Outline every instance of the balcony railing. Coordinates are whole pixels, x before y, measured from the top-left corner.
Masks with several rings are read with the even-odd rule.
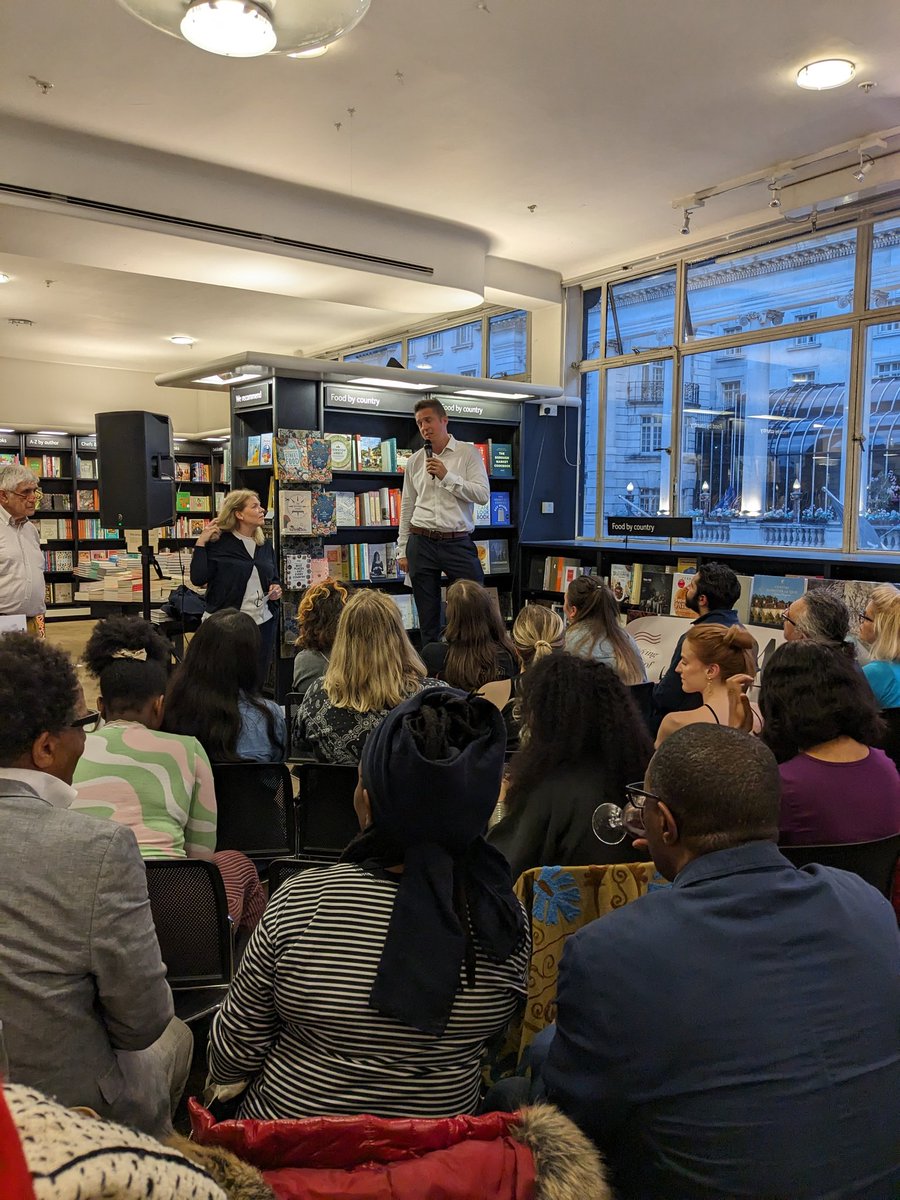
[[[762,522],[761,526],[763,533],[764,545],[783,547],[825,547],[826,523]]]
[[[626,396],[629,403],[636,404],[653,404],[661,406],[663,402],[665,385],[662,380],[656,381],[632,382],[627,384]]]

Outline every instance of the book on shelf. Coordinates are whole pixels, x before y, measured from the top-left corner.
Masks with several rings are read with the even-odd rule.
[[[259,464],[262,466],[271,466],[273,461],[273,434],[270,432],[260,434],[260,451]]]
[[[480,453],[486,473],[491,474],[491,453],[489,443],[485,442],[483,443],[474,443],[474,448]]]
[[[176,494],[176,513],[191,511],[191,496],[189,492],[178,491]]]
[[[488,540],[490,570],[490,574],[509,573],[510,569],[509,542],[504,538],[493,538]]]
[[[380,454],[381,452],[381,470],[387,472],[393,472],[397,471],[397,458],[398,452],[396,438],[391,438],[381,440]]]
[[[483,504],[474,504],[473,511],[474,525],[477,527],[483,527],[488,526],[492,523],[491,518],[491,507],[490,502]]]
[[[510,493],[506,491],[491,492],[490,501],[490,524],[495,525],[511,525]]]
[[[303,589],[328,578],[328,563],[325,555],[305,552],[285,552],[282,557],[282,573],[284,587],[290,590]]]
[[[336,528],[352,527],[358,525],[356,505],[357,501],[356,493],[348,491],[333,491],[335,503]]]
[[[336,519],[334,493],[319,485],[313,485],[310,490],[311,500],[311,523],[313,536],[324,536],[336,532]]]
[[[807,583],[806,577],[792,576],[755,575],[753,579],[749,617],[751,624],[781,629],[783,624],[782,615],[785,608],[805,594]]]
[[[97,462],[96,458],[90,457],[82,457],[76,454],[75,459],[75,474],[77,479],[97,479]]]
[[[196,495],[192,494],[190,497],[189,511],[196,513],[209,513],[209,502],[207,496],[200,494]]]
[[[176,460],[175,465],[175,478],[177,482],[189,482],[191,478],[191,466],[190,462]]]
[[[328,577],[334,580],[343,581],[347,579],[345,563],[342,553],[343,546],[335,544],[331,544],[324,547],[327,567]]]
[[[48,571],[60,572],[63,571],[69,571],[73,569],[73,555],[72,551],[66,550],[56,550],[54,551],[44,551],[44,569]]]
[[[118,530],[104,528],[99,517],[82,517],[77,521],[78,538],[92,539],[115,540],[120,539],[121,535]]]
[[[247,438],[247,467],[260,466],[261,444],[261,435],[249,435]]]
[[[349,582],[370,580],[374,581],[399,579],[403,577],[399,570],[397,548],[397,543],[368,543],[362,542],[326,548],[331,578]],[[340,562],[338,558],[337,551],[340,551]]]
[[[639,591],[639,580],[637,592],[634,588],[634,575],[633,564],[612,563],[610,567],[609,585],[615,599],[618,603],[629,604],[634,596],[635,600]]]
[[[283,487],[278,492],[278,508],[279,530],[283,536],[312,536],[312,496],[310,490]]]
[[[77,489],[76,496],[77,508],[80,510],[95,511],[99,509],[99,495],[97,489]]]
[[[489,474],[494,477],[509,478],[513,476],[512,445],[508,443],[501,443],[491,440],[489,444],[490,456],[490,465]]]
[[[73,525],[71,519],[55,518],[39,518],[37,523],[40,542],[48,540],[70,540],[73,536]]]
[[[313,431],[307,438],[308,460],[308,482],[326,483],[332,480],[331,444],[325,436]]]
[[[217,490],[214,494],[214,511],[219,512],[224,504],[226,492]]]
[[[581,564],[579,559],[569,558],[558,556],[546,556],[544,566],[541,590],[559,592],[564,592],[566,585],[567,572],[575,572],[567,577],[574,578],[580,570]]]
[[[396,450],[396,470],[401,473],[405,472],[409,460],[414,452],[410,449],[406,448]]]
[[[697,571],[697,559],[679,559],[673,577],[673,584],[670,611],[670,615],[685,619],[695,620],[698,614],[686,604],[686,593],[692,577]]]
[[[398,609],[403,623],[404,629],[411,630],[419,628],[418,616],[413,596],[407,593],[391,593],[390,597]]]
[[[382,440],[378,437],[356,434],[354,438],[356,469],[360,471],[372,471],[379,472],[385,469],[382,464]]]
[[[637,595],[632,594],[627,616],[629,621],[642,616],[669,615],[672,601],[672,594],[675,576],[661,567],[643,566]]]
[[[0,466],[13,465],[19,465],[20,461],[19,454],[10,452],[0,452]]]
[[[355,463],[353,435],[340,433],[326,433],[323,438],[329,443],[331,468],[332,472],[345,471],[353,471]]]
[[[474,540],[473,543],[476,549],[483,574],[487,576],[490,572],[490,561],[489,544],[487,540]]]
[[[196,461],[191,463],[191,481],[198,483],[210,483],[210,464],[202,461]]]
[[[330,482],[332,473],[331,444],[327,437],[315,431],[296,429],[279,428],[275,437],[274,458],[276,473],[280,482]]]

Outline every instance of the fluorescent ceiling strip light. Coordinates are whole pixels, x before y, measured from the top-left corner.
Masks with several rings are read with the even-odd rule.
[[[399,389],[418,391],[433,390],[432,385],[427,383],[417,384],[398,380],[364,377],[352,377],[348,382],[353,384],[388,389],[388,390]]]
[[[264,372],[255,372],[253,373],[240,373],[225,375],[213,375],[195,379],[193,382],[197,384],[211,384],[219,386],[228,386],[239,383],[249,381],[256,381],[263,377]]]
[[[508,400],[525,399],[529,398],[528,394],[520,393],[510,393],[469,389],[454,390],[456,395],[483,398]]]

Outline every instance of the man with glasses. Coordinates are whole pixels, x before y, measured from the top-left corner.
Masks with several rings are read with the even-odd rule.
[[[882,1200],[900,1195],[900,942],[895,915],[888,901],[856,875],[821,866],[796,869],[778,850],[779,774],[775,757],[760,740],[729,728],[697,723],[671,735],[652,758],[642,787],[627,789],[629,828],[638,810],[652,860],[673,886],[650,893],[578,930],[566,943],[559,974],[557,1026],[541,1076],[549,1099],[576,1121],[604,1153],[619,1200],[721,1200],[740,1197],[789,1197],[793,1200]]]
[[[41,494],[36,476],[28,469],[19,465],[0,466],[0,616],[21,617],[25,619],[29,633],[39,633],[37,618],[45,612],[44,558],[36,525],[28,519],[34,515]]]
[[[843,652],[851,659],[855,658],[855,647],[849,639],[850,613],[840,597],[824,589],[813,589],[791,603],[784,611],[782,615],[784,637],[786,642],[811,641],[831,646]]]
[[[144,867],[132,829],[70,810],[73,772],[99,714],[87,712],[73,665],[64,652],[23,632],[0,636],[0,1015],[12,1081],[39,1089],[68,1106],[81,1105],[159,1137],[171,1131],[171,1114],[191,1067],[192,1035],[176,1018],[151,914]]]

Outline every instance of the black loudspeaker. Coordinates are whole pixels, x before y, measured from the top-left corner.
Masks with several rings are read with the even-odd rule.
[[[147,529],[173,524],[175,519],[175,470],[171,422],[168,416],[140,411],[120,411],[96,414],[96,424],[101,522],[105,528]]]

